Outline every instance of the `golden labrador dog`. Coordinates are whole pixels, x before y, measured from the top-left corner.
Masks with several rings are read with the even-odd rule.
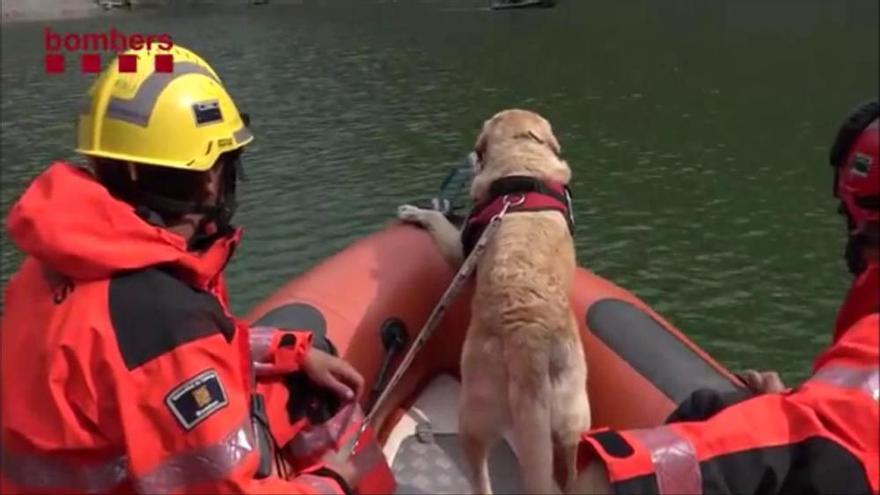
[[[527,493],[551,494],[561,492],[554,478],[554,451],[562,455],[566,486],[576,478],[576,454],[579,437],[590,425],[590,411],[586,390],[587,370],[580,334],[568,299],[576,265],[570,222],[565,213],[552,208],[517,209],[514,205],[505,216],[479,261],[472,307],[472,316],[461,356],[462,393],[459,421],[460,434],[475,493],[489,494],[488,455],[492,446],[509,432],[518,458],[524,487]],[[469,192],[476,206],[493,200],[494,185],[511,179],[567,186],[572,172],[560,155],[560,146],[548,121],[534,112],[509,108],[486,121],[475,145],[474,175]],[[423,226],[430,233],[444,256],[457,267],[465,257],[459,231],[440,212],[404,205],[399,208],[400,219]],[[511,193],[506,196],[512,205],[522,201],[525,195]]]

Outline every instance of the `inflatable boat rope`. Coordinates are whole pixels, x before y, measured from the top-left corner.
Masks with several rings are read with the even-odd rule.
[[[358,445],[360,438],[372,422],[375,414],[400,380],[412,362],[415,356],[424,345],[433,333],[443,316],[474,271],[492,236],[499,227],[504,216],[510,207],[521,205],[525,200],[525,195],[521,193],[516,201],[510,201],[509,195],[504,197],[502,210],[492,218],[488,226],[486,227],[473,250],[463,263],[437,304],[399,365],[367,415],[358,431],[342,451],[344,455],[343,459],[350,457]]]

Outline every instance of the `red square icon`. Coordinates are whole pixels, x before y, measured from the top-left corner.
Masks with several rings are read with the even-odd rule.
[[[99,73],[101,70],[101,59],[100,54],[90,53],[92,54],[82,54],[80,59],[81,61],[81,71],[84,73]]]
[[[118,71],[121,73],[132,73],[137,72],[137,56],[132,54],[123,54],[118,57]]]
[[[165,73],[169,73],[173,72],[174,64],[173,59],[173,55],[169,54],[157,54],[155,57],[154,66],[156,72]]]
[[[65,58],[63,54],[45,54],[45,69],[46,73],[52,74],[57,73],[63,73],[65,69]]]

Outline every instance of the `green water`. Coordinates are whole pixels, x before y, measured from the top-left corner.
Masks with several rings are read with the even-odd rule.
[[[841,258],[842,224],[830,195],[827,147],[842,114],[878,89],[878,5],[876,1],[675,1],[616,1],[564,0],[553,10],[489,12],[482,1],[391,1],[343,0],[221,9],[205,7],[50,24],[60,32],[103,31],[111,25],[124,32],[170,33],[175,41],[199,52],[217,68],[242,108],[252,113],[256,140],[245,164],[251,179],[244,187],[238,221],[246,227],[245,243],[229,269],[234,309],[243,312],[291,278],[391,220],[399,203],[431,195],[447,170],[469,151],[482,120],[505,106],[536,108],[553,122],[573,170],[579,263],[635,292],[729,367],[776,368],[793,382],[805,377],[813,356],[828,341],[835,313],[848,282]],[[43,23],[3,26],[2,91],[2,214],[23,188],[50,160],[71,157],[74,116],[90,78],[77,73],[52,78],[43,73]],[[5,284],[21,258],[4,235],[2,277]]]

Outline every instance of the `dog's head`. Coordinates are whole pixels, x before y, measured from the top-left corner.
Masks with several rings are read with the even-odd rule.
[[[561,147],[553,132],[551,124],[538,113],[522,109],[508,109],[500,112],[485,121],[476,142],[472,159],[474,180],[471,189],[472,200],[479,201],[483,199],[491,183],[498,178],[513,175],[527,175],[543,180],[561,182],[567,184],[571,174],[567,163],[561,159]]]
[[[481,162],[490,151],[490,147],[495,144],[500,144],[506,141],[521,139],[530,140],[547,147],[557,156],[561,154],[561,147],[554,134],[550,123],[540,115],[531,111],[519,109],[508,109],[500,112],[485,121],[474,148],[477,157]]]

